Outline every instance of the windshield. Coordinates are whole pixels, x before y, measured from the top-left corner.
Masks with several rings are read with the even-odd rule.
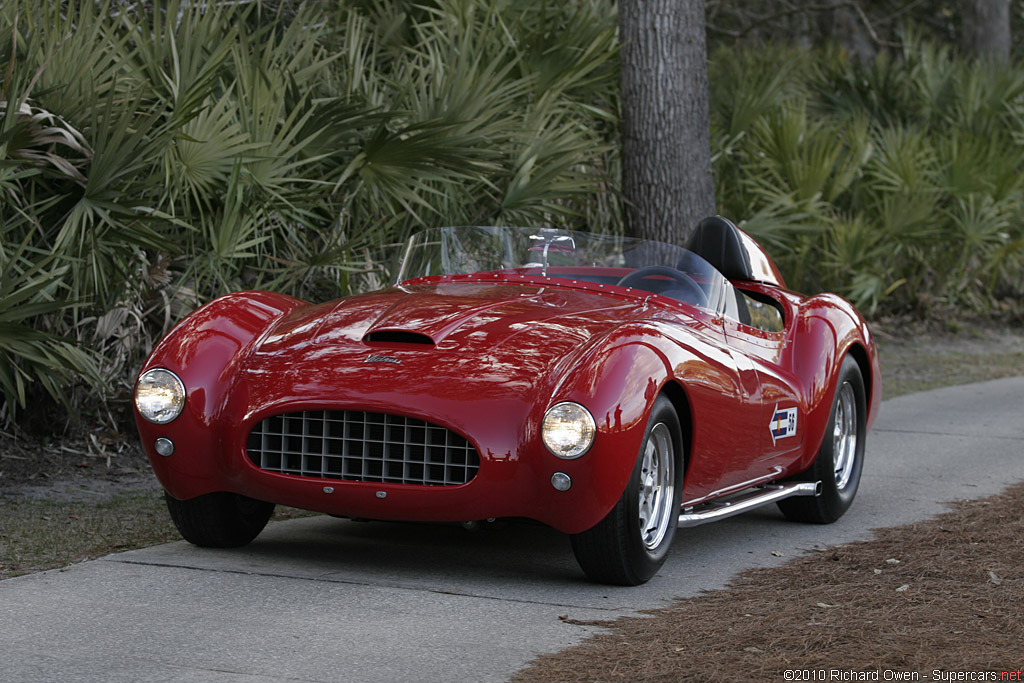
[[[429,276],[462,275],[477,273],[506,273],[510,275],[530,275],[627,287],[658,294],[713,310],[722,310],[731,287],[726,279],[703,258],[683,248],[659,242],[612,235],[603,235],[545,228],[479,227],[449,227],[426,230],[413,236],[405,248],[398,275],[398,282]]]

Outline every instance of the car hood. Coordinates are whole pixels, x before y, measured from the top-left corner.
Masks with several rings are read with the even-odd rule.
[[[573,363],[594,338],[639,315],[643,306],[632,299],[568,287],[547,287],[512,284],[441,283],[401,287],[294,310],[271,327],[247,358],[242,393],[249,397],[250,411],[269,412],[270,404],[350,405],[359,409],[404,409],[411,413],[445,412],[445,403],[494,402],[497,411],[503,402],[545,403]]]

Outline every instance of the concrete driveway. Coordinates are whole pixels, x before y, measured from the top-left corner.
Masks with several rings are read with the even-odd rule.
[[[857,502],[844,518],[832,526],[807,526],[785,522],[774,507],[678,533],[670,560],[652,581],[638,588],[613,588],[584,583],[565,537],[540,526],[517,524],[473,534],[457,527],[354,522],[321,517],[274,523],[247,549],[227,551],[202,550],[181,542],[115,555],[67,568],[0,582],[0,680],[22,683],[37,681],[215,681],[253,683],[259,681],[503,681],[537,655],[574,644],[594,629],[564,622],[561,615],[577,620],[605,619],[667,604],[671,599],[721,587],[741,569],[779,564],[809,549],[869,538],[871,529],[922,520],[944,510],[943,501],[986,496],[1024,478],[1024,377],[912,395],[887,401],[868,443],[867,463]]]

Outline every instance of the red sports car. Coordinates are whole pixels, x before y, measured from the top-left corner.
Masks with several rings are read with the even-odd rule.
[[[646,582],[663,563],[678,526],[697,525],[776,501],[787,517],[805,522],[832,523],[851,505],[861,477],[865,438],[880,405],[881,382],[874,341],[854,307],[833,294],[804,297],[786,290],[776,266],[754,240],[722,217],[703,220],[684,248],[643,240],[549,229],[470,227],[433,229],[414,236],[404,250],[395,287],[318,305],[271,292],[241,292],[219,298],[191,314],[164,338],[147,361],[134,389],[138,429],[182,537],[201,546],[230,547],[249,543],[263,529],[276,503],[352,518],[444,522],[527,517],[568,533],[584,574],[597,581],[630,585]]]

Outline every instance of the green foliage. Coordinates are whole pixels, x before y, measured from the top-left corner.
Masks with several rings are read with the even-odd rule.
[[[712,129],[729,133],[715,136],[715,172],[721,213],[741,219],[746,230],[772,247],[790,286],[802,291],[835,290],[869,312],[902,310],[920,315],[960,308],[974,312],[1021,311],[1024,223],[1022,68],[974,64],[954,56],[951,50],[911,39],[899,54],[883,53],[870,65],[860,65],[839,52],[808,51],[789,48],[718,50],[712,57],[712,74],[730,76],[721,100],[713,82],[712,100],[730,104],[714,110]]]
[[[97,379],[95,357],[72,342],[33,324],[36,320],[75,308],[76,304],[64,297],[62,279],[68,267],[55,265],[55,257],[33,253],[24,242],[9,253],[0,248],[0,394],[3,398],[4,418],[13,418],[17,406],[26,406],[26,384],[35,381],[52,397],[70,405],[65,388],[72,372],[90,379]]]
[[[439,0],[423,3],[377,0],[347,3],[194,3],[177,0],[129,5],[108,2],[35,3],[17,0],[0,4],[0,253],[4,254],[0,384],[9,419],[32,381],[59,397],[70,373],[85,379],[102,398],[126,393],[142,356],[168,326],[197,304],[230,290],[264,286],[311,298],[331,298],[386,282],[379,264],[391,245],[422,225],[510,222],[617,228],[616,203],[599,194],[614,178],[615,18],[599,0],[563,5],[507,0]]]

